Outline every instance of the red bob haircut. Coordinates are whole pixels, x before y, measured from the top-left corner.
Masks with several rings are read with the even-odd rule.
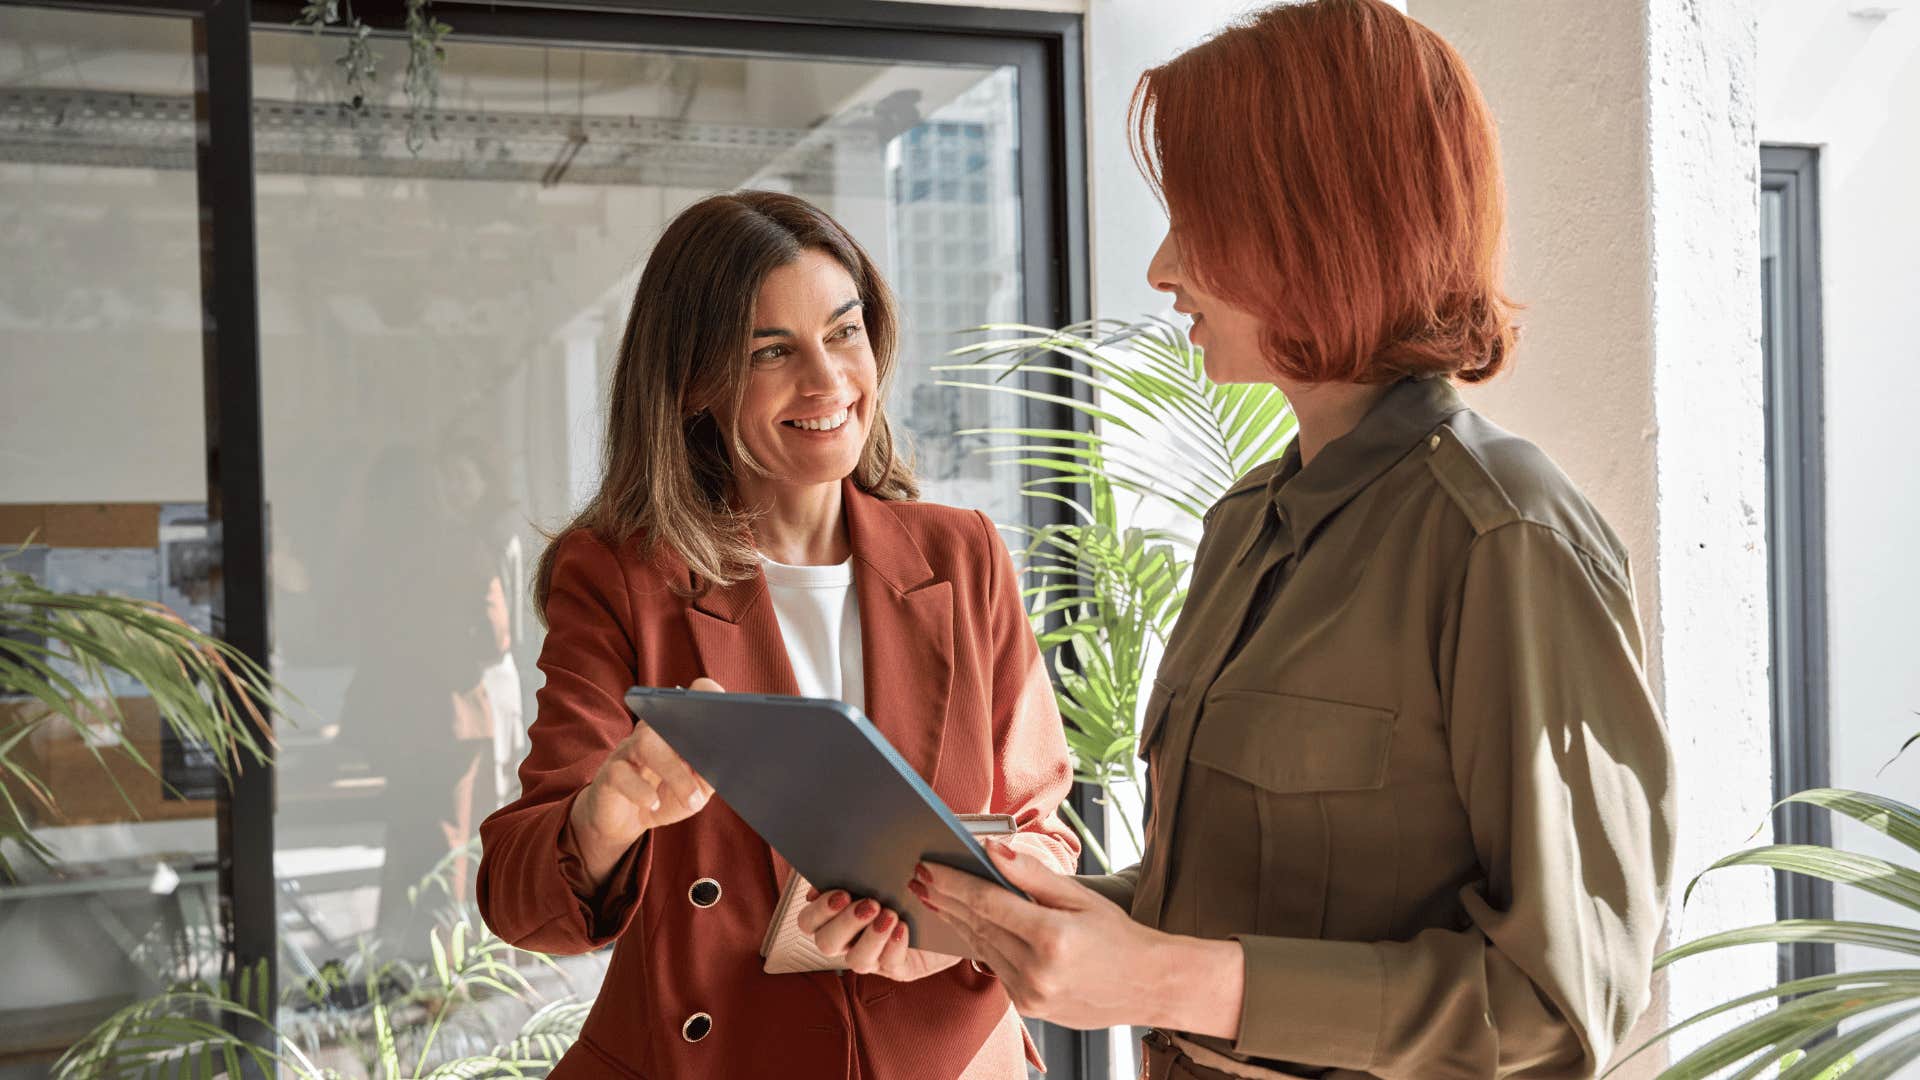
[[[1514,303],[1502,293],[1504,198],[1495,128],[1477,85],[1461,57],[1435,33],[1379,0],[1312,0],[1258,11],[1140,78],[1133,96],[1130,124],[1135,155],[1170,212],[1184,266],[1202,288],[1257,316],[1268,327],[1267,357],[1279,375],[1298,381],[1380,383],[1408,375],[1444,374],[1469,383],[1489,378],[1503,366],[1515,346]]]

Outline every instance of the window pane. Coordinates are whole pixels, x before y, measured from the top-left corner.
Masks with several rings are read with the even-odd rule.
[[[542,630],[527,598],[544,528],[561,526],[597,480],[601,398],[639,268],[669,216],[711,191],[753,186],[791,191],[818,203],[856,233],[899,292],[909,320],[891,409],[917,441],[927,498],[981,507],[1004,521],[1020,513],[1015,477],[968,455],[953,431],[1017,420],[1016,404],[933,385],[955,328],[1021,318],[1013,70],[807,61],[449,42],[435,130],[411,150],[405,103],[390,95],[346,125],[328,92],[338,41],[264,31],[254,37],[264,394],[277,668],[311,715],[284,736],[277,826],[286,987],[321,991],[372,957],[423,959],[433,922],[471,907],[477,822],[520,791],[516,775],[534,713]],[[605,955],[561,960],[562,975],[527,966],[541,996],[594,995]],[[323,1051],[335,1041],[337,1003],[287,1007],[282,1018]],[[403,71],[405,56],[376,41],[381,71]],[[976,185],[955,182],[971,154]],[[449,1027],[435,1047],[463,1052]]]
[[[0,282],[0,553],[36,541],[0,564],[61,592],[109,592],[167,602],[198,627],[210,630],[217,552],[207,526],[198,214],[193,138],[193,46],[186,20],[4,7],[0,12],[0,243],[7,254]],[[218,976],[212,779],[203,759],[164,729],[149,692],[117,673],[88,691],[112,698],[125,722],[125,738],[51,719],[6,755],[51,791],[51,809],[8,781],[36,836],[56,849],[56,865],[43,868],[10,844],[6,853],[17,879],[0,887],[0,951],[11,974],[0,990],[0,1057],[27,1075],[41,1075],[54,1057],[112,1011],[180,979]],[[39,711],[34,704],[0,695],[0,739]]]

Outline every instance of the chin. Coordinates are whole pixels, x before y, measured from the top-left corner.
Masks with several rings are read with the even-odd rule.
[[[1203,370],[1208,379],[1214,383],[1224,385],[1243,381],[1230,358],[1216,351],[1203,351]]]

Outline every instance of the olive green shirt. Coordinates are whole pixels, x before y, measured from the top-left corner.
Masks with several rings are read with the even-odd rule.
[[[1592,1075],[1648,1004],[1651,962],[1664,917],[1673,848],[1673,769],[1665,731],[1647,681],[1626,551],[1596,511],[1541,451],[1467,410],[1446,379],[1401,381],[1356,426],[1302,469],[1297,448],[1249,473],[1209,511],[1186,603],[1155,678],[1140,742],[1149,767],[1148,833],[1142,863],[1109,877],[1083,879],[1145,924],[1178,934],[1242,942],[1246,996],[1237,1040],[1194,1041],[1281,1075],[1409,1078]]]

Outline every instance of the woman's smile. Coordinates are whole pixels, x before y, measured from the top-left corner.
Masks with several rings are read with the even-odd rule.
[[[833,435],[844,428],[858,404],[856,400],[833,410],[804,417],[782,419],[781,425],[789,429],[815,434]]]

